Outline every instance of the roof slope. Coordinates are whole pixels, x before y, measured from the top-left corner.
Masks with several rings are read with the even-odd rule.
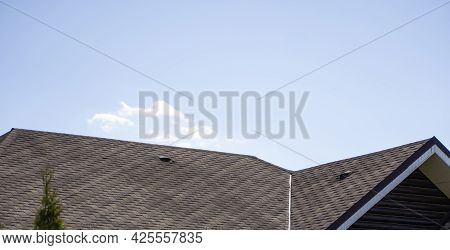
[[[425,140],[373,153],[348,159],[325,164],[318,166],[294,172],[292,178],[292,200],[291,229],[326,229],[356,203],[369,193],[372,189],[389,175],[411,156],[429,141]],[[347,171],[353,171],[348,177],[339,181],[339,175]]]
[[[240,155],[130,142],[71,135],[13,129],[0,144],[0,219],[6,229],[30,229],[41,198],[42,186],[40,172],[45,166],[51,166],[55,171],[53,185],[62,201],[63,215],[68,229],[286,229],[288,221],[288,206],[289,172],[251,156]],[[161,154],[175,159],[174,163],[161,162],[158,158]]]
[[[292,173],[291,212],[291,229],[321,229],[332,228],[361,204],[375,191],[402,170],[403,166],[423,153],[429,147],[436,144],[450,155],[447,149],[435,138],[405,145],[370,154],[330,163],[294,172],[286,170],[251,156],[97,138],[17,129],[0,137],[0,221],[6,229],[30,229],[41,198],[42,186],[40,172],[47,165],[55,169],[53,185],[62,201],[64,218],[68,229],[284,229],[288,229],[289,193],[289,180]],[[169,156],[176,162],[170,163],[160,161],[158,156]],[[338,176],[347,171],[353,171],[346,179],[339,180]]]

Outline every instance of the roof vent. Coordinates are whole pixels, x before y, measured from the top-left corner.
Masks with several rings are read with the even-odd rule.
[[[351,173],[352,175],[352,171],[345,171],[345,172],[340,174],[339,176],[339,180],[343,180],[349,176]]]
[[[164,156],[159,156],[159,159],[163,162],[167,162],[171,163],[174,162],[170,157]]]

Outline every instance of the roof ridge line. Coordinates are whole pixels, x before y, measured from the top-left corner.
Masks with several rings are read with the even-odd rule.
[[[253,155],[242,154],[225,152],[194,148],[178,147],[178,146],[158,144],[154,143],[150,143],[131,141],[124,140],[118,139],[114,139],[101,137],[82,135],[64,133],[58,132],[53,132],[36,130],[26,129],[14,128],[11,130],[21,131],[25,131],[41,133],[46,133],[50,134],[67,136],[74,137],[81,137],[94,139],[101,140],[105,140],[128,143],[145,145],[152,146],[159,146],[169,148],[181,149],[185,150],[205,152],[214,153],[225,155],[231,155],[244,157],[248,158],[252,158],[262,162],[274,168],[276,168],[285,172],[289,173],[293,172],[291,170],[278,166],[266,161],[259,158]]]
[[[195,151],[203,151],[217,153],[222,154],[235,155],[253,157],[255,156],[243,154],[233,153],[218,151],[203,149],[191,148],[168,145],[153,143],[149,143],[119,139],[115,139],[103,137],[84,135],[76,134],[72,134],[60,132],[55,132],[39,130],[25,129],[18,128],[14,128],[14,130],[21,131],[25,131],[42,133],[46,133],[50,134],[67,136],[74,137],[80,137],[96,139],[113,141],[131,143],[136,144],[149,145],[153,145],[165,147],[176,148]]]
[[[285,172],[291,174],[296,171],[287,169],[271,163],[262,159],[259,158],[255,156],[249,155],[248,156],[257,160],[265,164],[272,166],[274,168],[276,168]]]
[[[307,168],[294,171],[296,173],[298,173],[306,170],[315,168],[320,167],[326,165],[333,164],[358,158],[371,155],[377,154],[383,152],[392,150],[416,144],[422,143],[424,144],[428,142],[429,141],[434,140],[432,139],[436,137],[432,137],[427,139],[421,140],[414,142],[401,145],[392,147],[369,153],[359,155],[339,160],[327,162],[322,164],[310,167]]]

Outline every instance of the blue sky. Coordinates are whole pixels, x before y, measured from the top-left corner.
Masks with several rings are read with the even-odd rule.
[[[168,1],[10,1],[2,0],[91,45],[176,89],[198,93],[203,90],[220,91],[228,90],[241,91],[256,90],[263,94],[274,89],[445,2],[441,1]],[[311,92],[302,115],[311,138],[281,139],[276,141],[321,163],[350,157],[435,136],[448,147],[450,141],[448,108],[450,104],[450,4],[287,87],[281,91]],[[12,127],[139,141],[137,126],[118,126],[106,131],[97,123],[88,122],[97,114],[118,114],[121,110],[121,101],[132,107],[138,106],[138,92],[145,90],[163,93],[167,89],[36,22],[0,4],[0,54],[1,112],[0,133],[7,133]],[[220,130],[216,140],[185,140],[176,145],[253,155],[288,169],[300,169],[316,164],[265,138],[246,140],[238,137],[233,140],[226,140]],[[165,141],[147,140],[148,143],[171,143]],[[224,114],[219,114],[219,120],[224,121]]]

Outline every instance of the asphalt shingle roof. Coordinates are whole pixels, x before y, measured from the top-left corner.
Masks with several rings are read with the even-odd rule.
[[[281,229],[288,229],[289,193],[289,179],[292,174],[291,211],[291,229],[326,229],[372,190],[378,184],[427,143],[427,140],[298,171],[286,170],[251,156],[106,139],[18,129],[14,129],[0,139],[0,223],[7,229],[31,229],[42,194],[41,171],[46,167],[52,167],[55,171],[53,184],[62,202],[64,219],[68,229]],[[174,163],[162,162],[158,156],[167,156],[173,159]],[[352,171],[351,175],[340,181],[338,176],[346,171]]]
[[[409,157],[428,141],[426,140],[414,143],[344,160],[329,163],[295,172],[292,177],[292,204],[291,229],[326,229],[347,210],[402,164]],[[347,171],[353,172],[347,178],[340,180],[339,175]]]
[[[0,221],[6,229],[31,229],[36,211],[40,202],[42,187],[40,172],[47,165],[55,170],[53,185],[62,201],[64,219],[68,229],[286,229],[288,221],[288,206],[289,172],[251,156],[240,155],[96,138],[14,129],[8,135],[0,145]],[[160,155],[171,156],[175,163],[166,163],[159,160]]]

